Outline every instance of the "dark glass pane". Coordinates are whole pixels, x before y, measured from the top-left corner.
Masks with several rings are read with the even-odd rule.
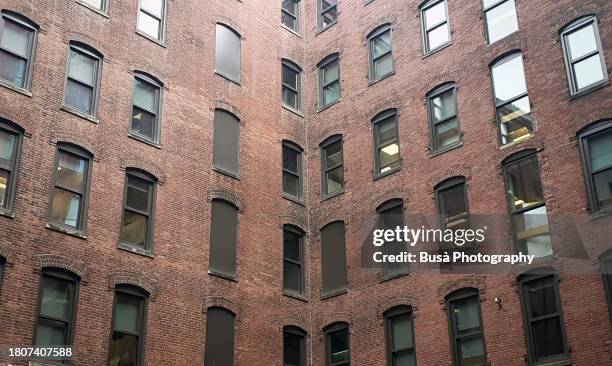
[[[577,59],[590,53],[598,50],[598,48],[595,33],[594,25],[595,24],[591,23],[579,29],[574,31],[566,36],[572,61]]]
[[[161,18],[162,13],[163,9],[163,1],[165,0],[141,0],[141,8],[145,10],[149,13],[159,18]]]
[[[290,29],[297,31],[297,21],[295,17],[287,13],[283,12],[281,14],[281,20],[282,24],[283,24]]]
[[[439,124],[435,125],[435,134],[437,149],[441,149],[445,147],[453,145],[460,141],[461,137],[456,117],[449,120]]]
[[[299,105],[298,94],[294,91],[284,86],[283,85],[282,92],[282,100],[283,104],[297,110],[299,109]]]
[[[337,141],[325,147],[326,167],[328,168],[333,167],[339,165],[343,163],[342,146],[342,141]]]
[[[219,366],[234,365],[234,315],[224,309],[218,308],[209,308],[207,312],[206,327],[205,362],[205,366]]]
[[[442,213],[447,220],[451,220],[459,215],[466,214],[467,210],[465,192],[465,187],[464,183],[461,183],[448,188],[441,191],[441,196],[443,208],[444,212]]]
[[[457,339],[461,360],[461,366],[480,366],[485,364],[484,343],[481,335],[468,337]]]
[[[80,222],[79,218],[81,202],[81,196],[57,187],[55,187],[53,193],[51,200],[51,204],[50,221],[76,228],[80,227]]]
[[[439,3],[429,8],[424,11],[424,17],[426,29],[430,29],[434,26],[446,20],[446,7],[444,1],[440,1]]]
[[[326,10],[330,8],[332,6],[337,5],[338,1],[339,0],[321,0],[321,10],[325,11]]]
[[[518,29],[518,24],[514,0],[508,0],[502,4],[486,12],[486,22],[488,29],[489,43],[493,43],[517,31]]]
[[[450,41],[450,36],[448,23],[446,23],[441,26],[427,32],[429,50],[434,50],[439,47]]]
[[[288,332],[284,332],[283,336],[284,352],[283,350],[284,355],[283,366],[303,366],[302,353],[302,344],[304,341],[304,337]]]
[[[331,362],[349,362],[348,336],[348,331],[345,329],[339,331],[333,332],[328,334],[329,344],[331,355]]]
[[[335,22],[337,18],[338,14],[337,7],[333,7],[326,11],[321,15],[321,27],[324,28]]]
[[[471,332],[479,329],[481,324],[480,321],[479,308],[480,306],[478,297],[475,296],[455,301],[452,304],[453,317],[457,334],[462,334]]]
[[[124,216],[121,230],[120,241],[130,243],[144,247],[147,240],[148,224],[148,218],[145,216],[126,210],[125,209]]]
[[[233,206],[224,201],[218,200],[213,200],[212,207],[210,237],[210,241],[209,268],[213,271],[231,276],[235,275],[236,271],[236,252],[237,230],[237,209]]]
[[[527,158],[525,158],[506,166],[506,172],[508,188],[508,194],[510,195],[512,208],[514,210],[525,208],[542,203],[544,200],[537,157],[534,155]]]
[[[127,192],[126,205],[130,208],[144,212],[149,212],[149,199],[150,195],[151,183],[145,180],[139,178],[132,175],[128,175],[127,186]]]
[[[156,128],[156,116],[150,113],[136,107],[134,107],[133,110],[131,129],[131,132],[135,133],[144,137],[150,140],[155,140],[156,138],[155,134]]]
[[[65,103],[70,106],[88,114],[92,114],[93,87],[86,86],[69,79],[67,82],[66,90]]]
[[[372,55],[373,59],[377,58],[391,51],[392,46],[391,43],[391,31],[385,31],[385,32],[371,39]]]
[[[561,331],[561,326],[559,316],[551,318],[533,322],[532,326],[534,341],[536,349],[535,352],[538,359],[564,353],[564,350]]]
[[[547,211],[545,205],[537,208],[512,216],[515,239],[520,243],[520,249],[538,257],[542,257],[552,254],[552,248],[551,239],[549,233]]]
[[[283,169],[288,170],[297,174],[298,172],[298,163],[300,155],[301,154],[297,151],[287,146],[283,146]]]
[[[595,171],[604,168],[612,167],[612,128],[587,139],[588,141],[588,149],[591,162],[591,169]],[[2,155],[0,151],[0,156]]]
[[[409,348],[413,346],[413,331],[412,320],[409,313],[398,316],[391,318],[392,336],[392,345],[394,350]]]
[[[76,191],[80,192],[84,192],[85,173],[87,164],[87,160],[75,155],[60,150],[59,155],[57,179],[57,184],[66,187],[71,188]]]
[[[282,9],[283,9],[292,14],[297,14],[298,4],[296,1],[297,0],[282,0]]]
[[[3,17],[2,37],[0,41],[0,47],[10,51],[25,58],[29,57],[28,51],[29,51],[31,31]]]
[[[159,40],[160,38],[160,24],[161,24],[160,20],[147,14],[143,11],[139,11],[138,18],[138,29],[143,32],[152,37]]]
[[[289,230],[283,230],[284,246],[284,257],[296,261],[301,261],[300,244],[301,236]]]
[[[527,92],[526,82],[525,80],[522,54],[520,54],[500,64],[496,64],[492,69],[492,76],[494,87],[496,102],[498,104],[508,101],[518,96]]]
[[[157,95],[159,90],[160,89],[138,78],[135,78],[134,83],[134,105],[146,110],[156,113],[157,111]]]
[[[393,366],[416,366],[416,360],[414,352],[415,351],[409,350],[405,351],[398,352],[393,354],[392,359],[393,357]]]
[[[72,286],[70,282],[52,277],[47,276],[43,276],[42,290],[40,310],[40,314],[43,315],[67,320],[69,318],[70,300]]]
[[[120,332],[113,332],[112,342],[110,346],[109,357],[109,366],[136,366],[138,358],[138,348],[139,341],[137,336],[133,335],[124,334]]]
[[[378,142],[379,146],[383,146],[391,142],[394,142],[397,138],[396,118],[394,114],[384,120],[376,123],[377,127],[378,137]]]
[[[284,261],[283,272],[283,277],[284,289],[291,290],[298,293],[302,293],[301,284],[301,267],[298,265],[290,262]]]
[[[10,173],[4,170],[0,169],[0,207],[1,207],[5,208],[8,201],[8,187],[10,180]]]
[[[283,65],[282,68],[282,82],[292,88],[296,90],[298,89],[298,85],[297,81],[299,73],[295,70],[292,68],[285,65]]]
[[[333,193],[342,189],[343,187],[343,168],[341,165],[340,167],[333,169],[327,173],[327,194]]]
[[[549,277],[547,278],[531,281],[527,285],[528,300],[530,305],[532,319],[535,318],[558,313],[556,298],[554,277]]]
[[[323,106],[328,105],[340,99],[340,83],[337,81],[323,88]]]
[[[66,324],[61,322],[53,321],[45,319],[38,319],[38,325],[36,331],[36,337],[35,344],[41,346],[51,346],[66,345],[67,341],[67,333]]]
[[[601,65],[600,55],[596,54],[586,59],[576,63],[573,65],[575,76],[576,81],[576,85],[578,89],[583,89],[604,79],[604,71]]]
[[[0,129],[0,166],[3,166],[7,168],[11,168],[11,162],[13,158],[14,151],[16,144],[17,140],[17,136],[7,133]]]
[[[389,53],[382,57],[375,60],[373,65],[374,69],[374,78],[376,79],[391,73],[393,70],[393,60],[392,55],[393,54]]]
[[[70,53],[70,57],[69,74],[70,78],[78,80],[85,84],[92,85],[94,84],[95,76],[95,66],[97,61],[93,58],[84,54],[71,49]]]
[[[238,35],[228,28],[217,23],[216,38],[216,70],[224,75],[229,77],[234,80],[239,81],[240,79],[240,39]]]
[[[283,192],[295,197],[299,197],[300,193],[299,182],[299,178],[296,176],[292,174],[287,172],[283,172]]]
[[[347,285],[346,255],[345,238],[345,230],[343,222],[335,222],[324,227],[321,231],[321,264],[323,289],[321,290],[325,294],[341,290],[346,289]]]
[[[26,61],[8,53],[0,49],[0,78],[5,80],[19,87],[25,87],[25,81],[26,69],[27,65]]]
[[[454,88],[446,91],[431,98],[431,102],[432,116],[434,122],[438,122],[446,119],[452,116],[456,116],[455,99],[455,95]]]
[[[327,84],[333,81],[338,80],[339,76],[339,72],[338,61],[336,60],[326,65],[322,68],[323,76],[323,84]]]
[[[239,121],[230,114],[221,110],[215,110],[214,117],[214,121],[213,164],[215,167],[234,174],[238,174],[239,172]]]
[[[142,298],[132,295],[127,294],[120,292],[116,292],[116,299],[114,319],[113,329],[115,330],[133,333],[139,333],[140,329],[140,313]]]
[[[612,168],[594,175],[593,178],[598,206],[599,208],[610,206],[612,205]]]

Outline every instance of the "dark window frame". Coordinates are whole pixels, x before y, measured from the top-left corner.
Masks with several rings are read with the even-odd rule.
[[[286,224],[287,225],[283,225],[283,266],[287,262],[299,267],[300,272],[299,281],[299,285],[300,289],[297,292],[292,289],[286,288],[284,282],[284,276],[283,279],[283,291],[290,294],[294,294],[300,296],[304,296],[306,287],[305,272],[305,232],[299,228],[295,226]],[[289,258],[285,255],[284,250],[284,242],[285,238],[284,236],[287,231],[293,234],[298,236],[299,244],[299,261]],[[283,271],[283,277],[284,275],[284,269]]]
[[[373,146],[374,158],[374,179],[376,179],[389,175],[402,169],[403,160],[401,154],[401,150],[399,138],[399,115],[397,109],[388,109],[377,114],[372,120],[373,141],[374,147]],[[382,167],[380,165],[380,150],[385,147],[394,143],[398,144],[398,166],[387,171],[381,172]],[[393,117],[395,125],[395,139],[388,144],[381,146],[379,139],[379,131],[380,123],[386,120]]]
[[[399,198],[394,198],[383,203],[376,209],[377,219],[377,227],[380,229],[390,229],[385,227],[384,226],[384,214],[391,210],[399,207],[401,210],[401,226],[405,225],[406,220],[405,217],[406,207],[403,199]],[[396,270],[392,270],[390,267],[390,263],[383,263],[379,277],[381,281],[384,281],[410,274],[411,266],[407,263],[401,263]],[[381,249],[385,254],[397,254],[386,251],[385,246],[389,243],[385,243]],[[405,243],[401,242],[399,243],[404,246],[404,251],[407,250]]]
[[[493,4],[488,5],[490,6],[485,6],[483,0],[482,4],[483,4],[482,18],[484,22],[484,26],[487,43],[490,45],[500,41],[514,33],[518,32],[518,30],[509,34],[504,37],[497,40],[491,43],[490,37],[489,26],[487,19],[487,13],[511,0],[499,0]],[[516,18],[518,23],[519,18],[518,17],[518,10],[516,6],[516,1],[512,0],[514,2]]]
[[[295,33],[300,34],[301,30],[301,17],[300,0],[290,0],[295,6],[296,11],[295,14],[290,12],[282,7],[282,1],[281,4],[281,14],[284,14],[294,19],[295,24],[295,28],[292,28],[288,26],[284,23],[282,21],[282,15],[281,16],[281,25],[287,29]]]
[[[3,83],[7,83],[13,87],[30,93],[33,76],[33,69],[35,61],[35,57],[37,44],[37,40],[39,29],[38,25],[22,15],[21,14],[6,10],[2,10],[0,13],[0,38],[1,40],[4,27],[4,23],[8,20],[22,27],[27,29],[31,32],[30,35],[27,53],[25,78],[23,87],[16,85],[9,81],[2,79],[0,79]],[[23,60],[24,59],[23,55],[19,55],[15,54],[11,51],[6,50],[2,48],[2,51],[6,52]]]
[[[0,293],[1,291],[1,290],[5,274],[6,264],[6,258],[0,256]]]
[[[564,318],[558,283],[560,282],[558,275],[554,270],[542,270],[535,269],[521,275],[517,280],[519,287],[519,292],[521,304],[522,315],[525,326],[525,331],[527,343],[528,366],[552,363],[567,360],[571,357],[566,335]],[[559,320],[561,341],[564,352],[557,355],[547,357],[539,360],[536,355],[535,339],[533,334],[532,323],[541,319],[531,319],[531,313],[530,304],[526,295],[528,289],[527,285],[531,282],[547,278],[552,278],[554,285],[554,290],[557,313],[543,316],[543,318],[547,318],[557,317]]]
[[[488,365],[486,344],[482,314],[480,291],[475,288],[463,288],[457,290],[446,296],[445,300],[445,304],[448,316],[448,322],[453,364],[455,366],[462,366],[461,360],[461,353],[458,341],[462,338],[469,338],[480,335],[483,345],[483,356],[486,360],[480,365],[483,366]],[[479,329],[468,333],[459,335],[455,325],[455,319],[453,309],[454,304],[460,301],[466,300],[475,297],[478,307],[479,320],[480,324]]]
[[[432,154],[436,154],[445,152],[461,145],[462,145],[463,135],[459,118],[459,113],[457,93],[458,87],[453,81],[440,86],[434,89],[427,94],[427,106],[430,135],[430,150]],[[455,114],[439,121],[434,121],[433,100],[443,94],[452,90],[453,94],[455,109]],[[459,141],[444,147],[439,147],[437,139],[436,128],[439,125],[445,123],[453,119],[456,119],[458,132],[459,132]]]
[[[325,9],[322,8],[322,0],[317,0],[317,32],[321,32],[329,28],[337,23],[338,23],[338,18],[339,14],[338,9],[338,2],[335,3],[337,4],[332,5]],[[335,20],[331,22],[331,23],[325,26],[323,24],[324,14],[330,12],[334,7],[336,10],[336,16]]]
[[[14,213],[14,208],[16,192],[16,188],[18,179],[21,156],[21,151],[23,142],[24,130],[17,125],[0,117],[0,131],[11,135],[16,136],[16,143],[13,149],[13,153],[11,161],[8,166],[0,165],[0,170],[8,171],[10,175],[5,196],[5,203],[4,207],[0,207],[0,213],[11,215]]]
[[[209,248],[208,274],[230,280],[236,281],[238,269],[238,264],[237,260],[238,256],[239,238],[239,226],[240,222],[239,217],[240,209],[233,203],[221,198],[215,198],[211,200],[210,223]],[[220,245],[213,242],[213,213],[213,206],[214,202],[218,202],[228,206],[234,209],[236,214],[235,236],[235,241],[233,251],[232,263],[233,267],[231,273],[227,273],[221,270],[214,269],[213,267],[220,267],[211,262],[215,261],[213,260],[212,248],[213,244]],[[224,247],[227,247],[227,243],[225,243]]]
[[[603,50],[597,17],[596,15],[591,15],[576,19],[571,23],[563,28],[560,32],[560,37],[565,66],[566,74],[568,82],[569,92],[571,97],[577,97],[588,93],[609,83],[608,71]],[[585,87],[579,89],[577,85],[576,74],[574,69],[574,65],[595,55],[599,55],[600,64],[602,69],[603,79]],[[574,60],[572,58],[569,43],[568,36],[573,33],[589,26],[592,25],[597,48],[597,50],[581,56]]]
[[[602,168],[596,171],[593,171],[590,157],[588,141],[599,134],[612,131],[612,120],[602,120],[586,127],[578,133],[579,147],[581,155],[583,171],[587,193],[588,203],[591,214],[605,214],[612,213],[612,205],[609,207],[599,207],[598,197],[595,188],[593,176],[595,174],[612,169],[612,167]]]
[[[423,54],[428,55],[444,48],[452,43],[452,33],[450,21],[450,16],[448,8],[448,0],[431,0],[424,2],[420,5],[420,17],[422,40]],[[431,26],[426,24],[425,16],[425,12],[431,8],[432,8],[442,2],[444,2],[446,16],[445,20]],[[429,33],[434,30],[440,27],[445,25],[446,23],[448,30],[448,41],[432,49],[429,44]]]
[[[344,164],[344,143],[342,135],[333,135],[325,140],[320,144],[321,166],[321,194],[323,199],[330,198],[340,194],[344,193],[345,189]],[[327,176],[329,172],[340,167],[343,172],[343,177],[342,186],[339,190],[332,192],[328,192],[327,181]],[[327,165],[327,153],[326,155],[327,148],[336,143],[340,143],[340,152],[342,159],[342,163],[329,167]]]
[[[396,353],[411,352],[414,356],[416,361],[416,348],[414,326],[414,315],[411,306],[405,305],[399,305],[387,310],[383,315],[385,327],[386,353],[388,366],[395,366],[394,362]],[[400,349],[394,349],[393,342],[394,341],[393,334],[393,321],[397,318],[406,316],[409,317],[411,322],[412,346]]]
[[[143,247],[141,247],[137,244],[124,241],[121,240],[121,233],[119,237],[119,246],[127,247],[140,253],[149,254],[153,253],[153,248],[155,213],[155,204],[157,196],[158,181],[156,177],[149,173],[136,168],[127,168],[125,171],[122,210],[120,228],[119,233],[122,231],[125,218],[125,212],[129,211],[148,217],[147,227],[147,231],[145,234],[145,242]],[[148,201],[149,208],[149,212],[145,212],[135,209],[127,207],[128,176],[132,176],[143,181],[145,181],[150,185]]]
[[[318,83],[319,101],[318,105],[320,110],[328,107],[334,104],[339,102],[341,99],[341,80],[340,59],[339,54],[332,54],[323,59],[317,66],[318,70]],[[324,90],[326,86],[327,87],[338,82],[338,98],[325,104]],[[327,83],[324,82],[324,75],[326,67],[334,63],[336,63],[338,78]]]
[[[32,344],[36,345],[37,334],[38,330],[39,322],[41,318],[48,321],[62,323],[66,325],[65,345],[73,345],[75,336],[76,316],[79,296],[80,278],[75,274],[61,268],[53,267],[48,267],[42,269],[38,287],[37,302],[37,309],[34,324],[34,329],[33,333]],[[68,314],[67,319],[63,319],[41,314],[43,288],[45,277],[63,281],[70,283],[70,288],[68,310]],[[62,362],[59,363],[66,363],[66,361]]]
[[[471,222],[470,217],[470,213],[468,191],[468,186],[466,178],[463,176],[455,176],[445,180],[434,187],[438,217],[438,221],[439,227],[443,230],[449,229],[448,228],[447,224],[450,219],[445,217],[446,208],[443,196],[444,191],[454,188],[461,185],[463,186],[464,201],[466,212],[451,218],[455,220],[466,219],[468,228]],[[469,246],[465,246],[464,248],[469,248]],[[451,248],[457,249],[455,246]]]
[[[395,72],[395,63],[393,41],[393,28],[391,24],[385,24],[380,26],[375,29],[367,36],[368,42],[368,49],[369,71],[369,82],[372,83],[382,80],[394,74]],[[389,33],[390,45],[390,50],[385,53],[374,58],[373,48],[374,40],[382,36],[387,32]],[[391,55],[392,63],[391,70],[388,72],[377,77],[376,78],[375,71],[375,62],[378,60],[390,54]]]
[[[160,144],[161,134],[162,111],[163,99],[163,83],[149,75],[138,71],[134,71],[134,77],[132,89],[132,116],[133,118],[135,108],[140,109],[155,116],[153,139],[138,133],[132,129],[132,120],[130,120],[128,134],[133,137],[144,142],[149,142],[158,145]],[[135,99],[136,79],[156,89],[155,101],[156,105],[155,110],[144,109],[144,107],[135,105]]]
[[[289,109],[293,111],[302,112],[302,69],[295,63],[287,59],[281,59],[281,102],[282,106]],[[296,80],[297,89],[295,89],[289,85],[283,82],[282,74],[282,68],[286,67],[297,73]],[[286,88],[296,93],[297,97],[297,109],[285,103],[282,96],[283,95],[282,91]]]
[[[62,108],[74,113],[91,118],[96,119],[99,107],[99,101],[101,85],[101,81],[103,61],[103,55],[91,47],[79,42],[71,41],[69,45],[69,51],[67,57],[64,82],[64,89],[62,103]],[[80,54],[94,60],[94,76],[96,79],[93,84],[89,84],[71,77],[70,76],[70,59],[72,52]],[[91,114],[68,104],[66,100],[69,80],[87,88],[92,88]]]
[[[300,363],[297,365],[290,365],[293,366],[308,366],[306,351],[307,336],[307,332],[299,327],[290,325],[283,327],[283,365],[286,365],[286,361],[284,358],[284,349],[285,345],[284,338],[285,334],[289,334],[300,337]]]
[[[142,0],[138,0],[138,9],[136,23],[136,33],[144,36],[154,41],[159,43],[164,44],[166,39],[167,24],[168,0],[162,0],[161,18],[145,9],[142,8]],[[143,12],[145,15],[155,19],[160,22],[160,24],[158,29],[159,37],[155,37],[149,34],[145,31],[139,28],[139,22],[140,12]]]
[[[325,366],[350,366],[350,339],[349,324],[344,322],[336,322],[324,328],[325,342]],[[341,331],[345,331],[347,340],[348,362],[332,362],[331,357],[331,352],[330,335]]]
[[[282,166],[283,175],[286,174],[292,175],[298,179],[298,196],[295,196],[287,192],[286,193],[283,187],[283,197],[300,202],[303,202],[304,198],[303,185],[303,178],[304,174],[303,163],[303,156],[304,152],[302,148],[298,145],[288,140],[282,140],[282,154],[285,147],[294,151],[298,154],[297,168],[297,172],[294,172]],[[283,161],[285,159],[280,159]]]
[[[49,225],[71,231],[75,231],[83,235],[87,232],[87,223],[90,191],[91,187],[91,178],[93,167],[93,163],[94,157],[90,152],[76,145],[68,143],[58,143],[56,149],[53,168],[53,182],[49,196],[49,203],[47,215],[47,221]],[[70,193],[80,195],[81,199],[81,203],[77,219],[77,226],[73,227],[56,221],[52,221],[51,217],[54,192],[56,188],[66,191]],[[84,187],[82,192],[70,187],[58,184],[58,176],[60,156],[61,153],[71,155],[86,160],[85,171],[83,175],[84,183]]]
[[[242,37],[240,33],[236,30],[227,24],[218,22],[215,27],[215,43],[218,36],[218,26],[222,27],[228,30],[234,34],[238,40],[238,58],[239,68],[237,78],[227,73],[220,70],[217,63],[217,55],[218,51],[215,44],[215,73],[228,80],[238,85],[241,85],[241,76],[243,67],[242,64]]]
[[[115,331],[138,337],[138,350],[137,352],[135,366],[139,366],[144,364],[144,348],[145,343],[148,305],[150,294],[145,290],[135,285],[123,284],[116,284],[113,299],[113,303],[108,352],[108,361],[110,365],[111,350],[113,341],[113,335]],[[139,333],[134,333],[128,332],[121,330],[115,330],[114,326],[117,306],[117,294],[120,293],[140,299],[139,307],[138,322]]]
[[[609,318],[612,323],[612,249],[609,249],[599,256],[600,267],[605,294],[606,300],[608,307]]]
[[[209,351],[214,348],[209,347],[208,340],[212,337],[209,337],[209,323],[210,311],[214,311],[223,312],[232,316],[232,350],[231,354],[232,360],[232,365],[226,365],[231,366],[235,363],[236,343],[236,320],[237,314],[230,310],[226,308],[219,306],[211,306],[206,309],[206,328],[205,333],[206,335],[204,355],[204,362],[205,366],[207,366],[208,361],[207,361],[210,356]]]
[[[217,172],[232,178],[240,180],[240,168],[241,134],[241,121],[239,117],[228,110],[220,108],[218,108],[213,111],[213,148],[212,165],[212,169]],[[215,123],[216,125],[215,115],[218,111],[227,114],[233,118],[237,124],[238,128],[237,127],[236,146],[236,159],[237,157],[236,166],[236,172],[233,172],[227,169],[222,167],[215,163]]]

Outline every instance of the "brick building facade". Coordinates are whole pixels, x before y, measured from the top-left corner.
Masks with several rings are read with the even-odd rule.
[[[610,201],[597,183],[610,183],[610,138],[596,146],[603,154],[597,168],[585,152],[612,128],[612,94],[607,77],[612,60],[612,3],[604,0],[500,1],[300,0],[287,12],[290,1],[239,0],[211,1],[184,0],[150,1],[97,1],[1,0],[0,51],[4,60],[23,60],[15,78],[0,65],[0,131],[16,141],[3,167],[6,191],[0,211],[0,347],[31,345],[41,333],[41,322],[54,320],[65,325],[67,339],[76,346],[75,365],[176,365],[227,364],[223,340],[231,339],[234,365],[283,365],[284,335],[293,331],[302,341],[301,365],[348,365],[383,366],[403,352],[405,365],[477,365],[479,345],[466,347],[463,354],[452,313],[454,296],[476,299],[479,317],[474,336],[482,341],[485,360],[492,366],[612,364],[612,329],[609,318],[606,268],[612,243]],[[524,310],[530,266],[501,273],[438,273],[416,266],[398,276],[384,277],[377,269],[365,268],[361,251],[380,207],[394,199],[406,215],[438,216],[438,186],[456,176],[464,180],[470,215],[509,216],[505,168],[513,158],[536,156],[548,220],[553,255],[537,259],[535,268],[549,268],[552,280],[543,286],[552,290],[554,323],[541,332],[560,341],[542,348],[535,318]],[[522,56],[526,86],[531,111],[528,134],[504,144],[497,125],[513,117],[495,115],[503,107],[491,81],[496,63],[514,55]],[[433,150],[429,108],[432,92],[453,84],[458,138],[448,149]],[[327,293],[322,267],[322,238],[330,224],[342,222],[346,263],[334,262],[333,275],[344,272],[348,283]],[[582,89],[578,57],[573,59],[571,33],[594,23],[596,46],[587,56],[602,60],[602,75],[587,73],[596,80]],[[397,159],[392,169],[381,173],[373,140],[377,118],[387,110],[396,120]],[[47,277],[71,282],[65,324],[45,313],[41,292]],[[220,110],[238,131],[238,160],[221,169],[224,150],[214,143]],[[287,291],[285,242],[288,227],[301,237],[299,292]],[[392,67],[379,79],[372,70],[371,39],[390,29]],[[390,344],[390,313],[400,309],[412,326],[413,340],[397,354]],[[283,185],[283,147],[288,143],[299,152],[297,195],[287,195]],[[491,8],[514,4],[518,29],[495,41]],[[553,217],[571,218],[586,256],[563,256],[564,230]],[[118,323],[117,301],[142,298],[134,336]],[[236,223],[235,256],[219,248],[222,259],[210,257],[216,237],[227,239],[227,231],[214,232],[214,223]],[[80,162],[84,185],[77,188],[61,186],[62,153]],[[281,79],[282,65],[290,62],[298,72],[297,103],[288,108]],[[220,33],[229,34],[225,45],[239,43],[239,62],[227,67],[218,49]],[[115,361],[116,339],[136,339],[137,354]],[[29,34],[20,57],[9,29],[15,24]],[[136,187],[147,194],[145,208],[130,207],[127,191]],[[430,27],[424,17],[441,2],[445,9],[443,20]],[[51,207],[59,191],[73,193],[63,213]],[[85,69],[70,66],[74,57],[95,66],[85,81],[76,74]],[[340,140],[342,163],[320,154]],[[495,241],[512,253],[513,240],[509,227]],[[153,100],[133,96],[138,84],[153,91]],[[209,327],[213,310],[220,328],[231,317],[231,331]],[[338,77],[321,71],[337,62]],[[446,27],[448,33],[434,40],[435,27]],[[141,122],[145,115],[155,120],[151,131]],[[349,340],[329,338],[345,330]],[[323,192],[331,182],[341,188]]]

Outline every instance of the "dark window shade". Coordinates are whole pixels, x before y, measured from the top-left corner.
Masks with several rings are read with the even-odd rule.
[[[210,243],[209,268],[211,271],[234,277],[236,273],[236,254],[237,232],[237,209],[224,201],[217,200],[213,200],[212,203]]]
[[[403,203],[400,199],[390,201],[384,204],[378,209],[379,221],[379,229],[389,229],[394,230],[398,227],[404,227],[404,208]],[[382,276],[392,276],[396,274],[408,272],[409,268],[408,263],[396,263],[388,262],[383,264],[382,269]],[[384,254],[392,255],[396,255],[406,251],[406,244],[402,241],[388,241],[383,245],[382,250]]]
[[[292,326],[288,326],[284,328],[283,335],[283,366],[306,366],[305,345],[305,341],[306,333],[300,329]]]
[[[205,361],[205,366],[232,366],[234,363],[234,340],[235,316],[230,312],[222,308],[208,308],[207,313]]]
[[[221,24],[217,24],[216,29],[216,71],[234,81],[240,82],[240,70],[241,44],[240,35],[229,28]]]
[[[606,120],[588,127],[585,131],[580,132],[578,136],[580,143],[583,167],[589,201],[589,206],[591,213],[604,212],[612,211],[612,121]]]
[[[0,118],[0,211],[11,212],[13,205],[16,181],[18,173],[18,163],[22,138],[22,130],[14,128],[9,124],[5,122]]]
[[[231,114],[222,110],[215,110],[214,117],[214,130],[213,163],[214,167],[223,171],[237,176],[239,173],[239,121]]]
[[[326,366],[346,366],[350,365],[350,355],[349,338],[348,325],[344,323],[338,323],[340,324],[333,325],[325,329],[324,332],[326,336]]]
[[[345,228],[343,222],[335,222],[328,225],[321,230],[321,252],[322,274],[322,295],[333,294],[345,290],[348,282],[347,273],[345,238]]]
[[[457,177],[444,182],[436,187],[436,191],[438,206],[439,222],[442,230],[465,230],[470,228],[470,220],[469,213],[465,180],[463,177]],[[441,243],[441,250],[456,250],[466,248],[468,246],[457,246],[451,242],[446,243]]]

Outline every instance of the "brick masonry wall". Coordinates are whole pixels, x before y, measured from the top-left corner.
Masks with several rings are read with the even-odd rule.
[[[462,2],[448,0],[454,44],[442,51],[422,59],[417,1],[377,0],[365,6],[361,0],[339,0],[339,23],[316,36],[315,1],[301,0],[303,35],[292,34],[279,25],[280,2],[264,0],[169,1],[165,48],[136,34],[137,1],[111,1],[108,19],[73,1],[29,0],[0,0],[0,8],[22,13],[40,26],[34,68],[31,98],[0,86],[0,116],[25,128],[13,218],[0,217],[0,251],[8,263],[0,293],[0,346],[32,344],[40,270],[43,266],[65,266],[82,277],[75,328],[76,365],[104,365],[107,361],[114,285],[133,282],[150,291],[144,365],[199,365],[203,364],[207,306],[224,306],[236,313],[235,362],[237,366],[282,365],[282,326],[297,325],[308,331],[309,363],[323,366],[324,342],[322,327],[336,321],[348,321],[351,331],[352,365],[385,365],[382,312],[395,304],[411,304],[414,310],[418,365],[451,365],[450,346],[443,300],[452,287],[475,286],[481,291],[484,332],[489,359],[494,366],[525,365],[526,346],[515,276],[434,275],[417,272],[380,284],[374,271],[361,269],[360,247],[366,236],[362,218],[373,215],[377,206],[389,198],[403,198],[408,213],[434,214],[433,186],[449,174],[469,172],[469,196],[471,213],[506,213],[500,163],[508,151],[498,149],[487,64],[508,50],[520,49],[524,52],[526,77],[536,123],[534,139],[523,146],[537,146],[548,209],[553,214],[576,214],[595,272],[597,256],[609,246],[611,218],[589,219],[575,131],[595,120],[612,115],[610,86],[570,102],[557,30],[579,15],[597,13],[607,63],[612,65],[612,5],[605,1],[517,1],[520,31],[490,47],[485,44],[480,1]],[[560,289],[569,345],[575,365],[599,365],[610,362],[612,336],[600,276],[561,276]],[[89,149],[94,155],[86,240],[45,228],[56,143],[69,140]],[[158,177],[153,259],[117,248],[125,167],[139,166]],[[88,44],[104,54],[97,125],[61,110],[68,44],[72,39]],[[237,268],[237,283],[207,275],[211,198],[224,197],[240,202]],[[452,80],[458,84],[459,119],[464,133],[463,147],[435,157],[429,157],[425,94],[438,84]],[[147,71],[165,84],[159,149],[127,137],[131,108],[133,71]],[[346,221],[349,293],[320,301],[320,228],[335,218]],[[370,119],[381,109],[398,108],[402,170],[374,182]],[[218,107],[230,110],[240,117],[240,181],[212,172],[213,110]],[[285,222],[298,225],[307,232],[306,249],[307,301],[282,296],[282,227]],[[346,193],[324,202],[320,198],[319,143],[334,132],[344,134]],[[377,25],[390,22],[393,27],[396,74],[368,87],[366,35]],[[214,74],[215,22],[228,23],[242,35],[242,70],[240,87]],[[281,140],[293,140],[305,149],[305,206],[281,198]],[[342,102],[317,113],[316,63],[331,52],[340,52]],[[303,117],[280,107],[280,59],[289,58],[303,68]],[[497,296],[503,299],[502,310],[492,301]]]

